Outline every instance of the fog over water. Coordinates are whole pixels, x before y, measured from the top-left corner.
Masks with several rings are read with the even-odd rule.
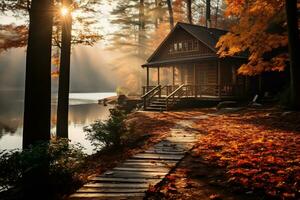
[[[101,44],[92,47],[88,46],[78,46],[73,48],[71,58],[70,94],[69,125],[70,139],[74,142],[80,142],[83,146],[87,148],[86,152],[91,153],[92,148],[88,141],[86,141],[82,128],[97,119],[105,120],[108,116],[108,111],[109,107],[105,107],[97,104],[97,99],[104,95],[108,96],[115,95],[116,88],[119,86],[129,86],[132,88],[140,88],[138,77],[132,75],[139,71],[142,61],[135,59],[131,63],[129,58],[117,52],[105,50]],[[18,48],[6,51],[0,54],[0,150],[16,148],[21,148],[22,138],[22,133],[24,94],[26,48]],[[51,132],[55,133],[56,111],[55,99],[57,94],[57,78],[52,78],[52,96],[53,100],[52,111],[52,127]]]

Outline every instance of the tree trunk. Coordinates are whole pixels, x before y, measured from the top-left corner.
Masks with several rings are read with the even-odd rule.
[[[68,138],[68,119],[69,97],[70,74],[70,61],[71,45],[71,41],[72,19],[71,14],[70,12],[63,16],[62,23],[62,33],[61,54],[60,58],[59,81],[58,95],[57,118],[57,122],[56,133],[58,137]],[[66,0],[62,2],[65,7],[69,8],[71,4],[71,0]]]
[[[216,10],[215,23],[215,28],[219,27],[218,26],[218,22],[219,8],[219,0],[217,0]]]
[[[289,46],[290,68],[290,84],[291,94],[290,92],[291,98],[291,107],[294,109],[299,110],[300,108],[300,55],[299,31],[297,21],[298,23],[297,8],[297,0],[286,0],[286,10],[287,20],[288,32]]]
[[[172,4],[171,0],[167,0],[168,10],[169,14],[169,18],[170,28],[172,30],[174,26],[174,23],[173,12]]]
[[[192,5],[191,7],[192,3],[192,0],[187,0],[187,14],[188,22],[191,24],[193,24],[192,17]]]
[[[26,148],[38,141],[49,141],[50,137],[50,124],[51,102],[51,52],[52,30],[53,19],[52,6],[52,0],[32,0],[31,4],[31,8],[29,12],[30,19],[26,63],[25,97],[24,114],[23,139],[23,148]]]
[[[159,20],[159,16],[158,18],[159,14],[159,8],[160,10],[159,1],[157,0],[155,0],[155,5],[156,9],[155,14],[155,28],[158,28]]]
[[[51,102],[51,51],[53,16],[53,9],[52,0],[32,0],[29,14],[30,18],[26,62],[25,98],[24,122],[23,135],[23,148],[27,148],[39,141],[45,141],[49,142],[50,138],[50,124]],[[50,185],[49,184],[49,163],[45,160],[41,160],[40,166],[32,166],[32,168],[23,172],[23,184],[24,186],[23,199],[39,199],[42,197],[47,200],[53,198]],[[47,149],[42,149],[43,153],[46,158]]]
[[[206,27],[210,28],[211,24],[211,9],[210,11],[211,5],[210,0],[206,0]]]
[[[144,54],[144,50],[143,46],[145,45],[144,42],[145,34],[144,36],[145,32],[145,24],[144,7],[144,0],[140,0],[139,11],[139,24],[138,41],[138,52],[139,56],[143,56]]]

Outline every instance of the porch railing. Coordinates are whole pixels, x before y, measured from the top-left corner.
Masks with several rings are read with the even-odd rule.
[[[176,89],[170,94],[166,97],[166,110],[167,110],[171,107],[175,105],[180,99],[186,90],[184,92],[185,85],[183,84]]]
[[[165,97],[169,95],[171,93],[177,88],[180,86],[178,85],[166,85],[164,86],[163,87],[162,85],[161,90],[159,94],[160,97]],[[143,95],[145,94],[152,89],[156,87],[157,86],[143,86],[142,89]]]
[[[183,92],[182,97],[210,98],[225,97],[231,97],[242,96],[244,91],[244,87],[243,85],[231,84],[224,84],[220,85],[216,84],[212,84],[190,85],[185,85],[185,84],[180,86],[178,85],[167,85],[160,88],[160,92],[156,94],[157,96],[162,97],[166,97],[168,96],[180,87]],[[151,90],[157,86],[148,86],[148,91],[151,87]],[[147,91],[145,86],[144,85],[143,90],[143,91]],[[145,94],[145,92],[142,93]]]

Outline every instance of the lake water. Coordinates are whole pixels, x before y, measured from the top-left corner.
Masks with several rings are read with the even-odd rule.
[[[111,105],[105,106],[97,104],[98,100],[101,99],[116,95],[116,93],[70,93],[69,108],[69,138],[72,143],[80,143],[85,148],[85,152],[89,154],[93,153],[93,148],[88,140],[85,139],[85,134],[83,131],[83,127],[88,125],[97,120],[104,120],[108,118],[109,110],[112,106]],[[0,91],[0,150],[22,148],[22,131],[24,104],[24,91],[7,90],[5,91]],[[51,133],[55,135],[56,119],[56,98],[53,96],[51,110]]]

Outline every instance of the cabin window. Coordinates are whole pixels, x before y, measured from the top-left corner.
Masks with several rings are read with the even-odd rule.
[[[188,42],[188,51],[192,51],[193,49],[193,41],[191,40],[189,41]]]
[[[189,42],[185,41],[183,43],[183,51],[188,51],[188,43]]]
[[[176,52],[178,50],[177,45],[177,43],[174,43],[174,51]]]
[[[170,46],[169,52],[170,54],[182,52],[187,52],[198,51],[199,49],[199,42],[196,40],[184,40],[186,41],[175,42],[172,44]]]
[[[179,42],[178,45],[178,51],[182,51],[182,46],[183,48],[182,42]]]
[[[198,50],[199,49],[198,42],[199,41],[195,40],[193,42],[193,50]]]
[[[169,53],[172,53],[173,51],[173,45],[171,45],[170,44]]]

